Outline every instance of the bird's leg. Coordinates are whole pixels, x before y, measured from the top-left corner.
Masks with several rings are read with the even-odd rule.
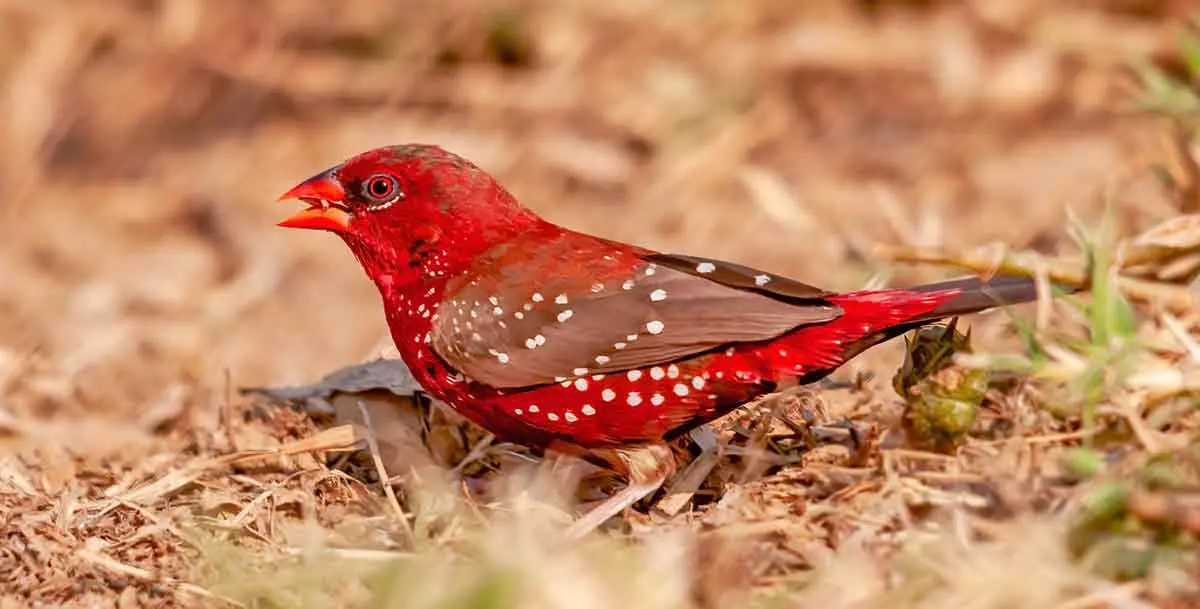
[[[613,449],[600,449],[592,451],[593,455],[603,460],[615,471],[626,476],[629,481],[627,486],[605,500],[574,522],[568,530],[568,536],[573,539],[581,538],[599,527],[611,518],[658,490],[676,469],[675,458],[669,446],[661,443],[636,447]]]

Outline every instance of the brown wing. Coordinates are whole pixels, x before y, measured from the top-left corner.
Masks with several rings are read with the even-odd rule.
[[[829,293],[786,278],[718,260],[652,253],[575,232],[545,242],[545,235],[529,235],[523,243],[509,243],[485,256],[472,272],[452,283],[439,311],[430,340],[436,353],[469,378],[500,388],[534,386],[579,376],[610,373],[670,361],[734,342],[767,340],[803,325],[831,320],[841,315],[841,309],[822,298]]]

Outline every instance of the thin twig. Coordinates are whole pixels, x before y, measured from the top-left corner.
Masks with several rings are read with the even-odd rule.
[[[1136,599],[1136,597],[1144,588],[1145,584],[1139,580],[1123,584],[1107,586],[1105,588],[1059,604],[1055,609],[1082,609],[1108,607],[1112,607],[1118,595],[1130,602],[1116,605],[1116,606],[1141,607],[1148,609],[1152,606]]]
[[[1045,269],[1046,276],[1055,283],[1080,288],[1086,287],[1089,281],[1082,266],[1049,259],[1032,252],[1006,252],[999,261],[995,257],[982,255],[978,253],[962,252],[955,254],[928,248],[900,248],[883,246],[878,249],[878,255],[894,261],[933,264],[956,267],[971,272],[988,275],[1000,272],[1033,276],[1037,274],[1040,266]],[[1196,309],[1195,297],[1186,287],[1172,284],[1140,279],[1119,275],[1115,283],[1122,293],[1134,300],[1159,304],[1174,312],[1186,312]]]
[[[377,562],[387,562],[400,559],[408,559],[414,556],[410,553],[382,550],[350,548],[322,548],[316,551],[321,553],[333,555],[343,559],[358,560]],[[282,548],[283,552],[291,556],[299,556],[312,553],[312,548],[288,547]]]
[[[365,438],[380,482],[390,506],[396,514],[402,529],[410,545],[415,543],[415,535],[405,512],[400,504],[392,486],[389,482],[389,478],[382,458],[369,412],[362,401],[358,401],[357,405],[361,415],[366,429]]]
[[[1162,323],[1173,336],[1187,352],[1191,361],[1200,363],[1200,346],[1184,327],[1182,323],[1174,316],[1169,313],[1163,313],[1161,317]]]

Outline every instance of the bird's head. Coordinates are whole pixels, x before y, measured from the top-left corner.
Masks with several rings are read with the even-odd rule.
[[[478,254],[545,222],[517,202],[493,177],[463,158],[432,145],[411,144],[379,148],[361,153],[304,181],[284,193],[279,200],[298,199],[309,206],[278,224],[283,227],[323,230],[337,234],[347,243],[366,271],[382,287],[450,276],[464,270]]]

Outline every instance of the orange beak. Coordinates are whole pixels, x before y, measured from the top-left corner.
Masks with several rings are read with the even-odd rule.
[[[336,176],[336,168],[331,168],[300,183],[279,197],[278,201],[298,199],[309,204],[309,208],[295,214],[276,224],[282,227],[344,232],[349,230],[351,216],[348,210],[341,204],[345,201],[346,193]]]

